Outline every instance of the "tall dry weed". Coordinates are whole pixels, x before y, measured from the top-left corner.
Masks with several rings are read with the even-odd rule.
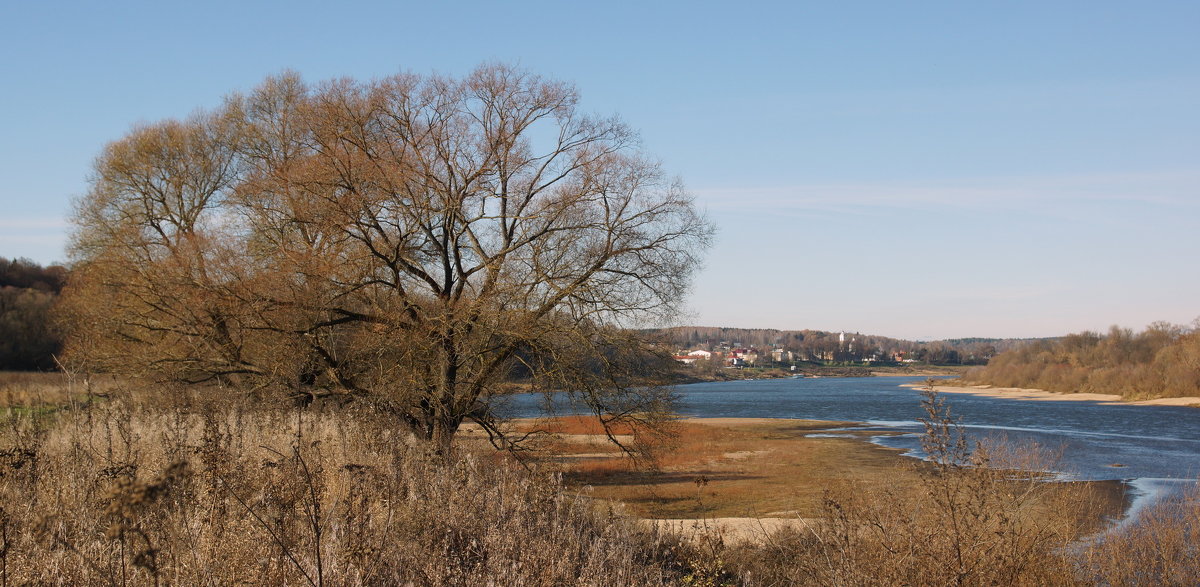
[[[126,389],[82,409],[60,411],[36,424],[29,414],[10,413],[0,437],[0,584],[376,585],[381,584],[452,585],[668,584],[677,573],[669,558],[671,542],[606,506],[565,491],[559,479],[521,469],[487,454],[436,455],[369,406],[329,409],[269,409],[234,401],[229,406],[195,397],[180,401]]]
[[[874,488],[852,482],[827,490],[820,519],[765,536],[761,543],[727,542],[716,531],[682,538],[657,533],[623,514],[617,506],[579,496],[559,478],[514,466],[496,452],[437,453],[396,426],[392,413],[368,405],[275,409],[213,389],[166,394],[116,385],[101,398],[46,412],[11,409],[0,422],[0,587],[12,584],[155,585],[407,585],[938,585],[1197,584],[1196,546],[1200,512],[1195,496],[1154,509],[1139,523],[1081,548],[1072,543],[1086,532],[1088,495],[1047,483],[1030,451],[1006,452],[968,442],[938,397],[928,396],[927,464],[920,465],[920,483]]]
[[[1079,554],[1083,575],[1098,584],[1116,586],[1157,585],[1171,585],[1186,586],[1200,585],[1200,487],[1195,487],[1184,494],[1163,500],[1141,512],[1136,520],[1095,538]]]

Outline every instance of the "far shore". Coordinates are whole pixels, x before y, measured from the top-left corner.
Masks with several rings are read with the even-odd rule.
[[[952,377],[958,374],[953,372],[930,370],[916,370],[911,372],[883,371],[870,371],[872,377],[912,377],[916,376],[933,377]]]
[[[959,393],[998,398],[1035,401],[1085,401],[1111,405],[1183,406],[1188,407],[1200,407],[1200,397],[1176,397],[1129,401],[1116,394],[1082,393],[1065,393],[1034,389],[1006,387],[995,387],[987,385],[959,386],[936,385],[932,388],[939,393]],[[909,383],[901,386],[916,388],[925,388],[925,383]]]
[[[727,368],[702,373],[695,370],[679,370],[674,384],[685,384],[764,379],[809,378],[899,377],[954,377],[961,376],[965,370],[966,366],[933,366],[929,365],[913,366],[819,365],[805,365],[797,367],[795,371],[785,368]]]

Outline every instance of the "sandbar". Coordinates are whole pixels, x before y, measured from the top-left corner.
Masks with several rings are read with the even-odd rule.
[[[1169,406],[1200,407],[1200,397],[1175,397],[1128,401],[1115,394],[1083,393],[1066,393],[1034,389],[1007,387],[995,387],[986,385],[964,386],[935,385],[933,389],[940,393],[959,393],[998,398],[1037,401],[1087,401],[1110,405],[1146,405]],[[925,383],[909,383],[901,386],[916,388],[925,388]]]

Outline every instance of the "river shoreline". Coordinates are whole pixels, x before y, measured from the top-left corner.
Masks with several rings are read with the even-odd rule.
[[[518,430],[540,428],[552,434],[545,463],[563,466],[567,482],[585,489],[588,496],[625,503],[630,513],[660,528],[691,534],[702,528],[719,528],[727,540],[758,540],[787,526],[802,529],[819,518],[826,490],[853,482],[876,488],[916,484],[922,467],[901,449],[886,447],[871,440],[895,433],[885,429],[874,429],[861,422],[752,417],[685,417],[676,421],[679,449],[665,455],[658,472],[626,470],[626,458],[601,432],[585,424],[586,418],[569,417],[513,420]],[[1130,510],[1138,493],[1121,480],[1063,481],[1062,488],[1085,487],[1103,515],[1094,528],[1098,532]]]
[[[1007,387],[995,387],[987,385],[934,385],[933,390],[939,393],[969,394],[995,398],[1031,401],[1079,401],[1092,402],[1108,405],[1178,406],[1183,407],[1200,407],[1200,397],[1178,397],[1128,401],[1115,394],[1081,393],[1065,393],[1034,389]],[[912,388],[924,388],[928,386],[924,383],[908,383],[900,386]]]

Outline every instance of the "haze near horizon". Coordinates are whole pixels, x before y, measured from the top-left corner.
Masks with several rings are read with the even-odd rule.
[[[347,3],[334,10],[318,3],[214,3],[173,7],[150,2],[68,6],[9,3],[0,14],[11,28],[0,44],[8,58],[0,69],[10,86],[0,97],[5,141],[0,142],[0,256],[64,261],[70,199],[86,192],[91,159],[139,122],[185,117],[286,68],[300,72],[310,83],[342,76],[370,79],[406,70],[461,75],[485,60],[514,63],[534,73],[576,84],[588,111],[618,115],[642,134],[643,148],[684,180],[721,231],[679,323],[754,328],[845,330],[911,339],[1053,336],[1117,324],[1138,329],[1158,319],[1185,325],[1200,315],[1200,275],[1193,260],[1200,245],[1200,119],[1194,111],[1200,95],[1199,5],[1184,2],[1137,6],[1115,2],[904,5],[881,2],[832,6],[757,2],[732,10],[718,3],[611,3],[602,7],[526,2],[502,7],[481,1],[451,6]]]

